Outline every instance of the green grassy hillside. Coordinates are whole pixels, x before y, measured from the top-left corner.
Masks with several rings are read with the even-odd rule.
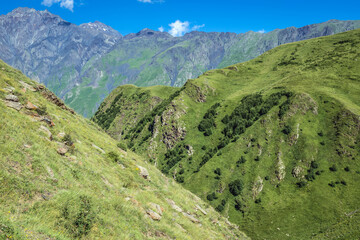
[[[206,203],[163,174],[141,157],[125,149],[95,124],[76,114],[68,108],[53,94],[45,88],[28,79],[18,71],[0,61],[0,239],[176,239],[248,239],[237,227],[229,222]]]
[[[254,60],[207,72],[198,78],[188,81],[183,88],[145,114],[143,118],[130,126],[122,125],[115,131],[123,133],[120,141],[126,141],[129,147],[152,162],[164,173],[172,177],[212,205],[232,222],[240,225],[251,238],[258,239],[308,239],[312,238],[345,239],[360,235],[358,210],[360,206],[360,153],[360,29],[335,35],[283,45],[267,52]],[[109,98],[105,104],[112,103]]]

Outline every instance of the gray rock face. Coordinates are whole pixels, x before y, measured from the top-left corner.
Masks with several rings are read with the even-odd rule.
[[[93,115],[103,99],[116,87],[123,84],[134,84],[140,86],[162,85],[181,86],[190,78],[196,78],[207,70],[224,67],[255,58],[266,51],[282,44],[347,31],[360,27],[360,21],[343,21],[333,20],[323,23],[310,25],[300,28],[291,27],[282,30],[278,29],[264,34],[250,31],[244,34],[194,31],[186,34],[182,37],[172,37],[169,33],[144,29],[137,33],[133,33],[123,36],[111,27],[97,21],[76,26],[47,11],[38,11],[27,8],[18,8],[6,15],[0,16],[0,58],[9,64],[19,69],[33,79],[45,84],[52,91],[78,112],[88,117]]]

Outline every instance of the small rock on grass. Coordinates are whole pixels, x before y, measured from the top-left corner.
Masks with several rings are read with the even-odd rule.
[[[58,148],[57,151],[60,155],[65,155],[66,154],[68,150],[65,148]]]
[[[17,96],[10,94],[11,95],[6,95],[5,98],[6,100],[14,102],[19,102],[19,100]]]
[[[149,209],[147,209],[146,212],[149,216],[150,218],[156,221],[160,221],[161,217],[159,214]]]
[[[18,102],[9,101],[5,101],[5,105],[8,107],[12,108],[18,111],[20,111],[22,109],[22,105]]]

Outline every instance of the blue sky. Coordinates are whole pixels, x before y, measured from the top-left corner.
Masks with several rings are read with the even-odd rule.
[[[144,28],[167,31],[174,35],[181,35],[188,31],[197,29],[203,31],[235,32],[239,33],[249,31],[270,31],[277,28],[284,28],[292,26],[299,27],[309,24],[323,22],[331,19],[348,20],[360,20],[360,0],[327,1],[321,0],[306,0],[300,1],[284,0],[273,1],[209,0],[95,0],[15,0],[7,1],[1,2],[0,14],[5,14],[18,7],[30,7],[39,10],[47,9],[53,13],[72,23],[79,24],[97,20],[109,25],[124,35],[139,31]]]

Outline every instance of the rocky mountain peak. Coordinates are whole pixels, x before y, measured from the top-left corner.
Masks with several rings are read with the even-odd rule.
[[[80,25],[80,27],[89,31],[93,33],[102,33],[116,37],[121,37],[122,35],[117,31],[111,27],[103,23],[98,21],[93,21],[95,22],[85,23]]]

